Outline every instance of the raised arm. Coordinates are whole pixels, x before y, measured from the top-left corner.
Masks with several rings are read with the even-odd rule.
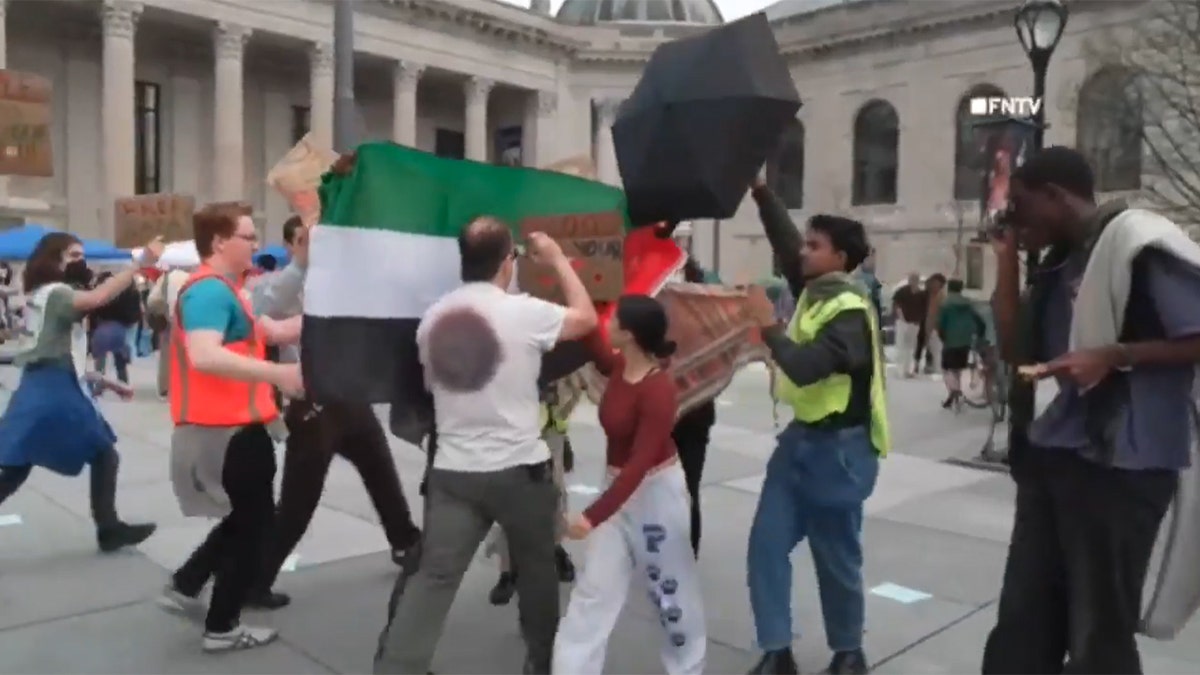
[[[804,286],[801,253],[803,242],[802,236],[792,220],[785,205],[761,180],[753,186],[751,193],[758,206],[760,218],[765,233],[773,253],[778,260],[781,272],[788,283],[794,297],[799,298]]]
[[[294,261],[282,270],[260,276],[250,292],[253,310],[256,316],[280,320],[302,314],[302,293],[306,275],[306,269]]]
[[[592,359],[592,362],[599,373],[605,377],[610,377],[615,370],[619,357],[605,341],[600,330],[594,330],[583,341]]]

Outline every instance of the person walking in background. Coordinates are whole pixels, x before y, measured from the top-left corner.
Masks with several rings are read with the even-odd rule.
[[[923,357],[924,361],[925,372],[929,374],[940,372],[942,366],[940,362],[943,349],[942,341],[938,333],[937,328],[941,305],[946,296],[946,277],[940,273],[934,273],[928,277],[925,283],[926,307],[926,318],[923,324],[922,336],[919,342],[918,352],[915,356],[916,363],[919,368]]]
[[[860,281],[867,289],[873,305],[876,311],[878,325],[883,325],[882,304],[882,285],[876,274],[876,249],[871,248],[870,253],[857,272],[857,276]],[[793,313],[788,313],[785,321],[791,317]]]
[[[169,364],[173,357],[169,348],[171,327],[174,323],[176,307],[180,291],[189,276],[189,272],[181,269],[170,269],[165,271],[151,289],[147,297],[147,319],[155,333],[154,342],[158,351],[158,362],[156,382],[158,395],[164,399],[168,396],[169,374]]]
[[[909,275],[907,284],[896,291],[892,299],[895,319],[896,341],[896,348],[899,354],[901,374],[905,377],[914,377],[918,372],[920,364],[916,359],[920,346],[920,334],[926,319],[927,297],[921,286],[920,274],[914,272]]]
[[[415,557],[420,541],[420,531],[413,520],[384,431],[371,406],[342,403],[319,405],[303,398],[295,398],[288,403],[284,417],[288,429],[281,487],[274,530],[269,544],[264,549],[262,571],[247,601],[249,606],[270,609],[282,607],[290,603],[290,596],[271,591],[281,567],[305,533],[318,506],[334,456],[342,456],[353,465],[359,474],[386,533],[394,563],[403,564],[409,555]],[[303,312],[302,293],[308,259],[308,234],[299,217],[294,216],[284,223],[283,236],[291,261],[284,269],[259,275],[251,294],[255,314],[281,320],[301,317]],[[299,349],[294,346],[280,346],[275,361],[295,364],[299,362]]]
[[[813,215],[802,238],[780,200],[759,180],[752,189],[768,241],[781,262],[781,270],[799,298],[797,312],[786,327],[776,322],[773,309],[761,290],[751,295],[747,314],[761,327],[764,341],[781,373],[776,396],[792,408],[794,419],[779,435],[777,445],[769,461],[750,533],[747,557],[748,583],[759,647],[764,653],[750,673],[789,674],[799,672],[790,646],[794,638],[791,607],[793,572],[790,555],[798,544],[808,538],[816,571],[827,642],[833,656],[826,672],[836,675],[867,673],[868,663],[862,647],[865,618],[862,535],[863,504],[873,491],[881,459],[890,449],[881,343],[868,291],[851,275],[870,251],[862,223],[837,216]]]
[[[963,283],[960,279],[951,279],[948,284],[948,292],[941,303],[935,330],[930,335],[937,334],[943,347],[940,356],[940,362],[947,391],[947,397],[942,404],[942,408],[949,409],[957,403],[962,395],[962,372],[968,368],[970,356],[978,338],[982,337],[986,327],[971,301],[962,295]]]
[[[141,320],[141,301],[135,286],[129,285],[109,302],[90,313],[89,318],[92,327],[91,354],[95,363],[96,371],[102,375],[106,372],[108,357],[112,357],[118,380],[122,383],[128,385],[129,379],[128,367],[132,360],[132,356],[127,337]],[[97,283],[103,283],[112,276],[112,272],[103,272],[97,278]]]
[[[559,586],[554,549],[559,517],[559,493],[553,481],[550,451],[540,436],[538,379],[544,355],[561,341],[580,339],[596,329],[597,312],[581,280],[558,244],[542,233],[531,233],[528,244],[531,260],[554,268],[567,305],[563,306],[508,291],[515,277],[518,252],[508,224],[483,215],[464,226],[458,238],[463,285],[436,301],[422,317],[416,339],[436,417],[437,446],[427,478],[424,542],[416,572],[399,576],[374,663],[375,673],[427,674],[449,610],[469,564],[494,522],[501,525],[516,569],[520,622],[527,649],[524,673],[549,673],[559,614]]]
[[[694,409],[679,417],[674,426],[672,436],[683,472],[691,502],[690,509],[690,539],[694,554],[698,556],[702,531],[701,516],[701,500],[700,496],[702,479],[711,430],[715,423],[715,400],[709,400],[702,403]],[[689,256],[684,267],[685,280],[691,283],[704,283],[704,271],[694,259]]]
[[[699,675],[704,669],[707,642],[704,609],[694,552],[685,534],[690,525],[689,487],[671,436],[678,407],[676,386],[663,361],[673,354],[677,345],[666,338],[668,326],[666,312],[658,301],[645,295],[627,295],[619,299],[609,333],[614,355],[596,332],[591,341],[597,370],[609,379],[597,411],[607,439],[606,462],[608,470],[604,492],[581,514],[570,519],[569,537],[588,540],[582,574],[574,589],[555,640],[553,671],[556,675],[599,675],[603,670],[608,641],[621,612],[632,581],[640,575],[663,628],[661,655],[667,675]]]
[[[22,487],[36,465],[63,475],[75,476],[90,464],[90,498],[98,545],[103,553],[144,542],[156,530],[153,524],[127,524],[117,516],[116,497],[119,461],[115,434],[82,385],[87,371],[86,333],[81,323],[88,313],[110,302],[133,283],[135,267],[123,270],[90,289],[72,289],[71,281],[90,278],[81,242],[71,234],[57,232],[46,234],[36,245],[22,273],[26,297],[25,326],[16,362],[22,369],[20,382],[0,420],[0,504]],[[143,260],[152,264],[163,248],[158,240],[144,248]]]
[[[273,484],[276,468],[274,439],[283,437],[273,386],[294,398],[304,392],[299,364],[274,364],[265,359],[265,343],[292,344],[299,338],[300,317],[281,322],[255,315],[242,287],[259,239],[248,205],[208,204],[193,216],[194,238],[202,263],[180,290],[171,337],[169,405],[174,428],[171,439],[171,480],[183,515],[222,519],[182,566],[173,573],[158,602],[165,610],[187,612],[198,604],[200,591],[213,579],[212,599],[205,618],[202,646],[209,653],[257,648],[277,638],[275,629],[243,625],[240,615],[261,569],[263,549],[271,532],[275,509]]]

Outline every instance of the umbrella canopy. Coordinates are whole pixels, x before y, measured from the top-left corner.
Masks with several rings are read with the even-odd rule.
[[[269,255],[276,259],[280,270],[290,261],[290,257],[286,248],[282,245],[276,244],[272,244],[264,247],[255,253],[254,258],[255,264],[259,264],[263,256]]]
[[[612,130],[615,150],[633,224],[733,216],[749,185],[774,148],[787,123],[793,119],[802,104],[764,13],[758,13],[700,35],[665,43],[655,50],[631,96],[620,106]]]
[[[115,245],[101,240],[91,239],[82,239],[85,258],[101,261],[106,260],[128,260],[130,257],[130,251],[117,248]]]
[[[0,260],[27,260],[40,240],[46,234],[56,230],[37,225],[25,225],[0,232]]]

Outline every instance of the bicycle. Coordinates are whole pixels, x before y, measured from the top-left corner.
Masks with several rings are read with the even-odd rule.
[[[976,358],[969,375],[967,384],[962,393],[960,400],[971,408],[978,409],[991,409],[993,424],[1003,422],[1007,416],[1007,404],[1010,369],[998,357],[997,350],[990,346],[985,345],[976,350]]]

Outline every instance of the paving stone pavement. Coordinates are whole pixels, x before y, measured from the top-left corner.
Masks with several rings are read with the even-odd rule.
[[[266,648],[218,656],[201,654],[199,617],[180,618],[162,613],[151,602],[168,574],[203,537],[211,523],[181,517],[167,480],[168,419],[165,407],[153,394],[151,362],[143,359],[133,368],[137,397],[131,403],[105,399],[101,404],[120,437],[122,461],[119,507],[125,519],[158,521],[161,529],[138,550],[103,557],[95,552],[85,478],[64,478],[41,470],[0,511],[0,673],[367,673],[396,571],[385,552],[386,543],[362,484],[347,462],[335,462],[314,522],[279,584],[295,598],[292,606],[272,614],[249,613],[246,619],[278,626],[282,640]],[[1012,520],[1012,486],[1007,476],[948,464],[943,460],[975,454],[987,432],[987,414],[977,410],[953,416],[937,407],[941,386],[927,377],[888,384],[896,450],[884,463],[876,492],[868,503],[864,534],[868,588],[866,647],[878,673],[977,673],[982,644],[991,623]],[[766,457],[772,449],[773,424],[764,371],[752,367],[741,374],[718,401],[718,422],[708,456],[703,492],[704,538],[700,562],[709,628],[708,673],[744,673],[754,659],[754,636],[745,583],[744,548]],[[496,576],[495,565],[481,555],[464,580],[434,663],[438,673],[520,673],[522,653],[515,607],[490,607],[485,597]],[[640,593],[634,592],[610,644],[607,673],[659,673],[656,618]],[[828,661],[808,550],[802,546],[795,553],[794,609],[797,653],[803,672],[818,672]],[[578,467],[569,478],[574,509],[590,501],[603,468],[603,440],[592,408],[584,406],[572,422]],[[1200,633],[1192,626],[1174,643],[1144,643],[1147,673],[1200,673]],[[414,447],[393,440],[392,450],[408,494],[415,499],[424,456]],[[17,380],[11,368],[0,368],[0,407]],[[578,560],[583,548],[570,544]]]

